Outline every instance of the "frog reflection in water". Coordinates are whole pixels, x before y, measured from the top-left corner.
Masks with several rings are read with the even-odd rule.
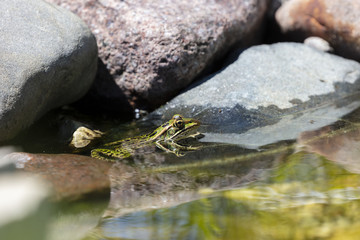
[[[181,151],[197,150],[200,147],[186,146],[178,144],[180,140],[192,137],[195,138],[202,134],[198,133],[193,134],[194,130],[200,126],[200,122],[194,119],[188,118],[184,118],[180,115],[176,113],[171,120],[163,124],[151,133],[145,135],[132,138],[129,138],[113,142],[103,145],[104,148],[94,149],[90,152],[92,157],[104,160],[113,160],[126,158],[131,156],[136,150],[153,144],[164,151],[172,153],[178,156],[182,156]]]

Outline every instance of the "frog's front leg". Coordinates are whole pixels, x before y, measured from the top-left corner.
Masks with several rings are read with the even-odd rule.
[[[184,156],[184,154],[182,154],[178,151],[180,150],[175,148],[174,150],[169,148],[168,147],[163,145],[163,143],[162,145],[163,141],[156,141],[155,143],[157,147],[166,152],[175,154],[178,157]]]
[[[199,139],[204,137],[204,134],[200,133],[201,132],[197,132],[193,134],[187,136],[186,138],[190,138]]]
[[[112,150],[110,149],[93,149],[91,152],[91,157],[107,161],[113,161],[126,158],[130,156],[130,153],[119,149]]]
[[[179,157],[185,155],[180,153],[180,150],[187,151],[196,150],[200,148],[200,147],[185,146],[175,143],[177,142],[171,141],[160,141],[160,140],[155,142],[156,146],[166,152],[172,153]],[[166,145],[166,146],[163,144],[164,142]]]
[[[172,140],[165,141],[167,144],[177,149],[187,151],[197,150],[201,148],[201,147],[186,146],[182,145],[179,144]]]

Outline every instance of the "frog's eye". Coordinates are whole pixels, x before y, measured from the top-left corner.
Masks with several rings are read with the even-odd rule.
[[[184,126],[184,121],[181,119],[178,120],[174,122],[174,126],[180,129],[182,129]]]
[[[173,116],[174,122],[174,124],[173,125],[179,129],[182,129],[184,126],[185,125],[184,120],[183,120],[181,115],[177,114]]]

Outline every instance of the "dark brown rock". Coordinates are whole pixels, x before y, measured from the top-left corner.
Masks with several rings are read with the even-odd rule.
[[[219,1],[205,0],[164,1],[148,0],[126,1],[104,0],[100,1],[92,0],[83,1],[63,0],[48,0],[71,10],[80,16],[90,27],[96,36],[99,49],[99,55],[104,65],[100,62],[98,79],[89,96],[103,96],[91,103],[114,110],[120,111],[120,107],[152,109],[164,103],[186,86],[213,63],[225,55],[234,46],[246,46],[253,42],[254,37],[258,37],[260,24],[266,9],[268,1],[260,0],[250,0],[246,1],[236,0]],[[110,71],[110,76],[106,76],[105,66]]]
[[[335,0],[331,1],[323,0],[290,0],[282,5],[276,13],[276,19],[282,30],[284,32],[294,37],[299,41],[308,36],[318,36],[328,41],[334,49],[337,54],[360,61],[360,2],[357,0]]]
[[[10,154],[5,157],[10,159],[16,166],[16,168],[39,176],[52,184],[55,196],[55,199],[75,199],[89,193],[106,191],[110,188],[109,185],[108,171],[112,164],[108,162],[98,160],[85,156],[69,154],[34,154],[19,152]]]

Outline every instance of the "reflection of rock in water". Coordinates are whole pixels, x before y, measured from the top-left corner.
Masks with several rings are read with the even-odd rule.
[[[278,160],[276,166],[269,171],[265,179],[260,183],[248,184],[239,188],[219,192],[215,195],[192,195],[201,199],[174,207],[159,210],[138,212],[110,219],[103,219],[95,230],[106,235],[101,235],[96,239],[115,235],[119,238],[130,239],[152,239],[243,239],[245,235],[247,239],[293,239],[295,235],[300,239],[328,239],[338,235],[340,239],[357,239],[360,220],[358,212],[360,208],[360,190],[358,186],[360,175],[349,173],[340,166],[318,155],[301,151],[285,156]],[[177,194],[182,198],[181,191],[165,195],[170,196]],[[169,200],[161,199],[152,206],[159,206],[161,200]],[[180,202],[174,204],[183,203],[186,199],[183,197]],[[250,170],[248,176],[254,171]],[[260,152],[258,155],[265,155]]]
[[[211,189],[209,192],[215,194],[215,191],[240,187],[250,182],[256,181],[262,178],[268,169],[272,167],[275,159],[285,153],[279,152],[275,154],[265,156],[260,153],[259,155],[250,155],[247,159],[243,156],[238,155],[239,151],[245,151],[236,146],[227,145],[222,145],[217,147],[204,148],[203,150],[192,152],[181,158],[168,154],[158,154],[164,157],[156,160],[163,161],[161,165],[152,165],[156,167],[150,167],[143,165],[126,165],[120,162],[113,165],[109,172],[111,184],[111,196],[108,210],[104,213],[104,217],[114,217],[141,210],[173,206],[204,197],[202,189]],[[147,157],[156,158],[155,156],[141,156],[142,160],[148,161]],[[229,157],[218,158],[225,155]]]
[[[360,173],[360,163],[359,159],[360,153],[360,125],[357,123],[343,123],[339,127],[339,123],[335,125],[329,126],[324,127],[318,130],[314,131],[305,132],[300,135],[298,142],[299,147],[303,147],[305,150],[319,154],[325,157],[329,160],[336,162],[340,164],[349,171],[355,173]]]
[[[140,167],[151,167],[158,166],[165,161],[165,155],[160,153],[163,152],[154,145],[148,145],[141,148],[135,149],[134,150],[133,154],[132,152],[131,160],[128,161]]]
[[[43,179],[52,186],[53,194],[53,198],[57,200],[65,199],[69,200],[80,198],[87,194],[108,192],[109,188],[108,172],[112,164],[105,161],[101,161],[85,156],[70,154],[35,154],[19,152],[15,152],[3,157],[14,163],[17,169],[38,176]]]

